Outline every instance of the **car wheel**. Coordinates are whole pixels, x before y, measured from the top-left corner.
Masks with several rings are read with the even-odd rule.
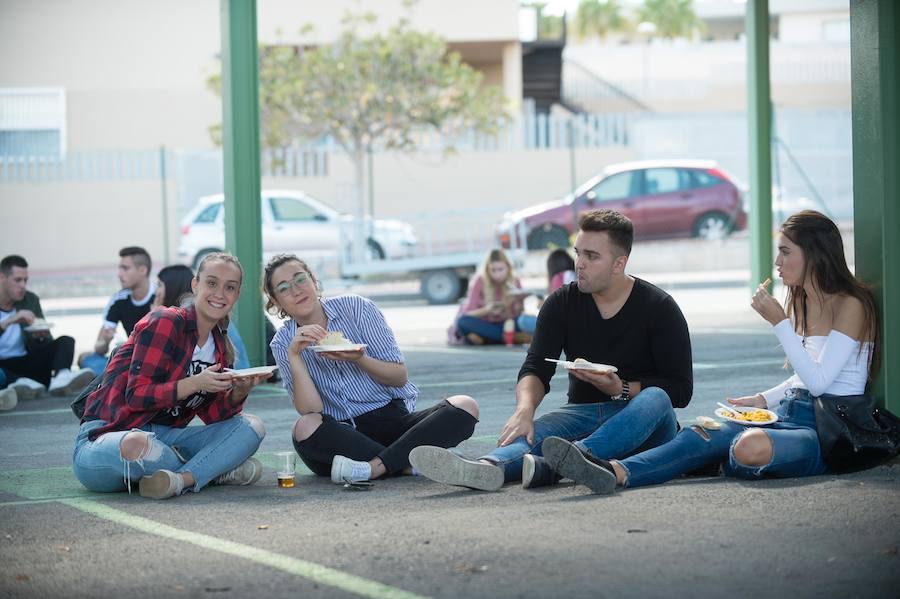
[[[195,274],[199,268],[199,266],[202,261],[207,255],[218,252],[220,252],[223,250],[216,248],[207,248],[199,251],[196,255],[193,262],[193,269]]]
[[[446,304],[453,303],[461,297],[463,287],[462,282],[458,274],[453,270],[449,269],[441,270],[429,271],[423,274],[420,287],[421,293],[430,304]]]
[[[718,240],[723,239],[731,233],[732,225],[731,220],[724,214],[717,212],[711,212],[705,214],[698,218],[694,225],[693,233],[695,237],[707,240]]]
[[[379,243],[372,239],[367,240],[367,247],[370,259],[375,260],[383,260],[385,257],[385,253],[383,249]]]
[[[544,249],[565,248],[569,246],[569,235],[567,231],[558,225],[549,224],[545,224],[532,231],[529,235],[527,241],[527,248],[530,250]]]

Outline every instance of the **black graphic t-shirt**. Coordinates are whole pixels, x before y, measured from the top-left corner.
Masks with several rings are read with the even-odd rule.
[[[176,406],[168,410],[159,412],[153,420],[153,424],[171,425],[183,410],[197,410],[209,397],[206,391],[201,391],[178,401]],[[198,374],[203,370],[215,364],[215,345],[213,335],[210,334],[203,346],[195,346],[190,364],[188,368],[187,376]]]

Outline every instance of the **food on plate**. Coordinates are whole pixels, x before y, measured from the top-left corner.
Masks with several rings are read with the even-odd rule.
[[[583,358],[576,358],[573,362],[573,363],[578,364],[589,364],[591,363],[587,360]]]
[[[721,423],[714,419],[710,417],[706,416],[698,416],[696,419],[696,423],[703,428],[709,430],[719,430],[721,427]]]
[[[319,346],[347,345],[352,345],[351,341],[345,338],[341,331],[329,331],[327,335],[319,342]]]
[[[749,411],[740,412],[735,410],[729,411],[722,410],[722,416],[737,420],[751,422],[767,422],[771,420],[771,416],[767,411],[758,409],[748,410]]]

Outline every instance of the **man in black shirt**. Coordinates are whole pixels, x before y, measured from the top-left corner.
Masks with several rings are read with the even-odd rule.
[[[673,439],[678,427],[673,407],[687,406],[693,389],[691,348],[686,320],[673,298],[650,283],[624,273],[633,240],[633,223],[623,215],[611,210],[594,210],[581,215],[575,245],[577,281],[561,287],[547,299],[538,316],[535,334],[518,378],[515,411],[501,431],[497,449],[475,461],[466,459],[444,449],[433,447],[415,448],[410,456],[412,466],[422,474],[440,482],[484,490],[497,490],[505,482],[521,479],[526,489],[557,481],[559,476],[542,452],[542,441],[551,436],[574,441],[584,460],[618,458],[654,447]],[[569,369],[568,403],[535,419],[535,412],[548,391],[556,366],[545,358],[558,359],[563,351],[570,362],[579,358],[613,368]]]
[[[136,323],[150,312],[155,296],[155,285],[150,279],[152,262],[149,254],[143,247],[130,246],[121,249],[119,253],[118,276],[122,289],[113,295],[104,310],[103,323],[96,339],[93,353],[82,353],[78,359],[79,365],[91,369],[97,376],[104,371],[108,360],[107,354],[119,323],[121,323],[126,335],[130,335]]]

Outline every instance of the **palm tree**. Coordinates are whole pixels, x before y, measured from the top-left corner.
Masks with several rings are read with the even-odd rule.
[[[645,0],[638,13],[640,21],[652,23],[656,25],[655,33],[661,37],[670,38],[684,37],[689,38],[697,31],[701,32],[705,29],[705,25],[697,16],[693,9],[693,0]]]
[[[575,23],[576,35],[580,40],[595,35],[604,40],[610,32],[621,30],[627,27],[627,22],[622,13],[621,7],[618,0],[581,0],[576,12]]]

